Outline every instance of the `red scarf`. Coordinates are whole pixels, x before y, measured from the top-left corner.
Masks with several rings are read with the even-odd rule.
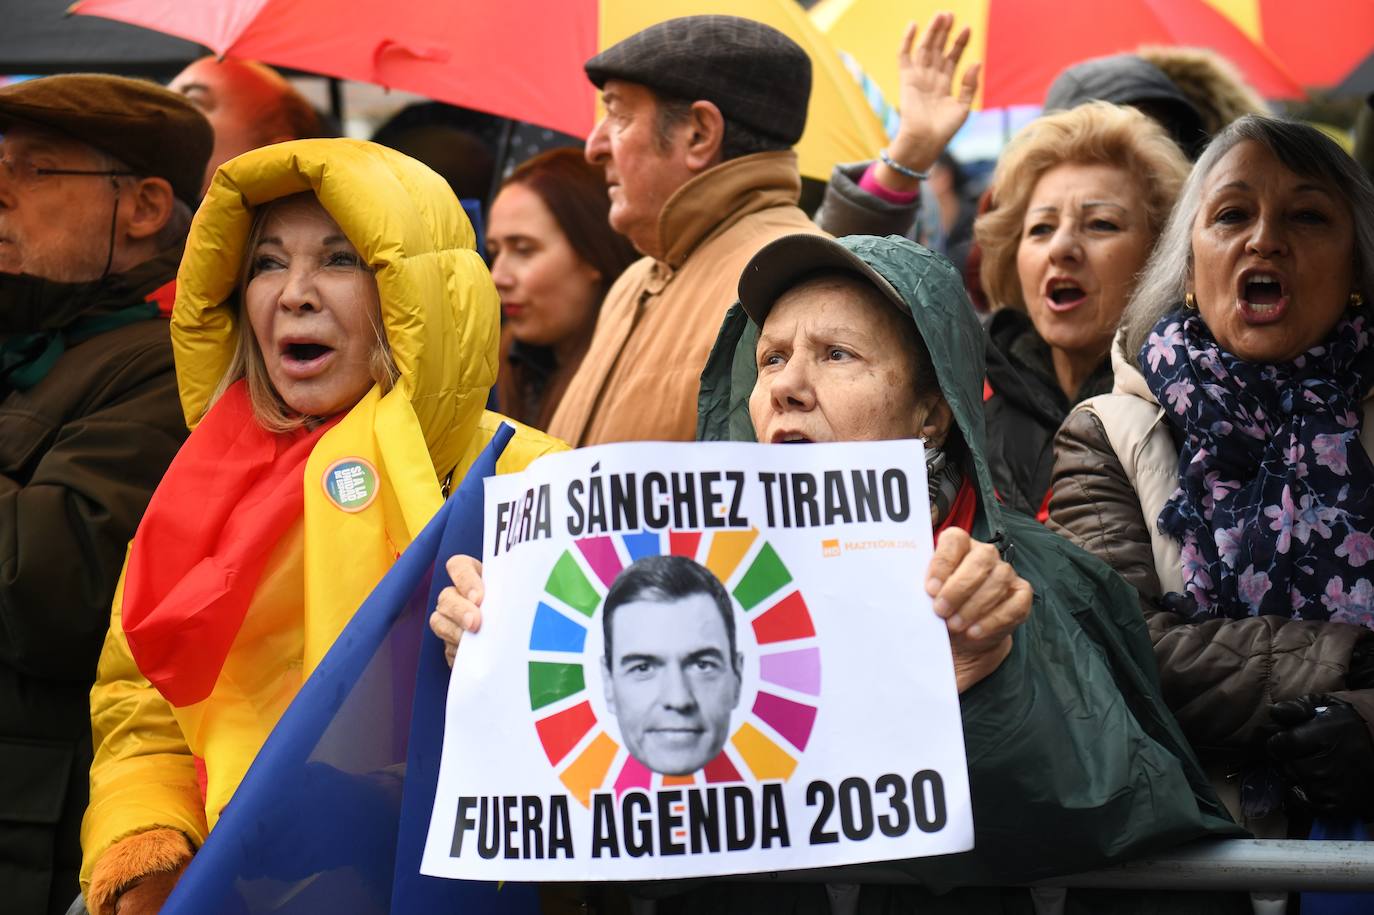
[[[135,536],[126,571],[122,609],[123,627],[131,652],[142,674],[175,706],[182,707],[204,700],[211,692],[240,627],[273,546],[303,514],[303,470],[314,446],[334,420],[308,431],[278,434],[265,431],[253,417],[245,382],[239,381],[228,389],[181,448],[154,495]]]
[[[966,474],[963,480],[957,495],[945,517],[937,526],[935,530],[936,537],[948,527],[954,526],[971,533],[977,510],[977,502],[975,489]]]

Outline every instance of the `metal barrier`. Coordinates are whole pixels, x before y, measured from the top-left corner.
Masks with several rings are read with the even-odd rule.
[[[1067,887],[1266,891],[1374,891],[1374,842],[1337,841],[1227,839],[1202,841],[1120,865],[1041,881],[1036,886],[1054,888]],[[757,875],[744,879],[786,882],[835,882],[838,876],[844,883],[910,883],[912,877],[889,865],[879,863],[848,866],[842,870],[811,870]]]
[[[1340,841],[1228,839],[1199,842],[1124,864],[1095,871],[1042,881],[1042,885],[1068,887],[1186,889],[1196,890],[1305,891],[1374,891],[1374,842]]]

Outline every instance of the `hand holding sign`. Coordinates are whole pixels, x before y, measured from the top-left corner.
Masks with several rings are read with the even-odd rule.
[[[457,556],[446,565],[453,583],[437,599],[430,626],[453,654],[463,634],[476,632],[451,678],[442,770],[421,871],[461,879],[656,879],[799,868],[967,850],[973,834],[949,629],[911,572],[929,568],[933,550],[922,444],[902,441],[781,449],[744,444],[606,446],[544,457],[524,473],[488,479],[483,561]],[[1005,576],[995,550],[955,538],[942,551],[940,594],[961,629],[978,623],[980,635],[961,634],[977,664],[960,666],[970,684],[1002,662],[1008,631],[1026,616],[1017,579]]]
[[[961,528],[951,527],[941,532],[928,568],[926,591],[934,600],[934,611],[946,621],[951,640],[957,687],[961,693],[993,672],[1008,655],[1011,648],[1011,633],[1029,618],[1033,592],[1030,584],[1020,577],[993,545],[975,541]]]
[[[947,622],[954,658],[956,682],[960,694],[993,672],[1011,651],[1011,633],[1028,619],[1033,596],[1031,585],[1017,575],[1010,564],[1002,560],[995,546],[975,541],[962,529],[950,528],[941,533],[928,568],[926,590],[933,599],[936,613]],[[430,621],[432,631],[445,642],[445,654],[451,667],[463,631],[477,632],[482,624],[481,605],[485,592],[480,561],[462,555],[449,558],[446,567],[453,584],[442,591]]]
[[[480,606],[485,593],[481,563],[473,557],[455,554],[446,561],[446,569],[453,584],[441,591],[436,603],[436,608],[430,619],[431,630],[445,643],[445,655],[451,668],[462,633],[466,631],[477,632],[481,624]]]

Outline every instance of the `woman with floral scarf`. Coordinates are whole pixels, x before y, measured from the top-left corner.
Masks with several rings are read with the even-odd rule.
[[[1149,618],[1166,697],[1238,820],[1258,835],[1306,836],[1313,820],[1374,818],[1374,461],[1374,311],[1374,186],[1347,155],[1315,129],[1296,123],[1248,115],[1219,134],[1193,171],[1124,317],[1113,351],[1115,391],[1082,404],[1059,434],[1050,524],[1103,558],[1137,587]]]

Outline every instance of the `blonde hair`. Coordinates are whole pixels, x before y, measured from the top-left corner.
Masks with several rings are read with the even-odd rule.
[[[983,252],[979,276],[993,308],[1025,309],[1017,266],[1017,254],[1029,201],[1039,180],[1050,170],[1064,164],[1100,164],[1120,167],[1136,177],[1144,191],[1151,240],[1158,237],[1190,168],[1185,156],[1160,125],[1135,109],[1094,101],[1066,111],[1040,117],[1020,131],[1002,155],[992,179],[994,208],[976,220],[975,237]]]
[[[263,355],[243,305],[247,286],[253,275],[253,255],[268,218],[277,206],[304,196],[314,200],[314,194],[304,193],[276,199],[258,208],[248,235],[236,289],[237,340],[229,364],[210,401],[211,407],[233,383],[245,379],[250,406],[257,423],[269,432],[284,433],[311,426],[323,418],[296,413],[285,402],[270,380]],[[390,391],[400,376],[378,312],[368,316],[377,341],[369,356],[370,375],[384,393]]]

